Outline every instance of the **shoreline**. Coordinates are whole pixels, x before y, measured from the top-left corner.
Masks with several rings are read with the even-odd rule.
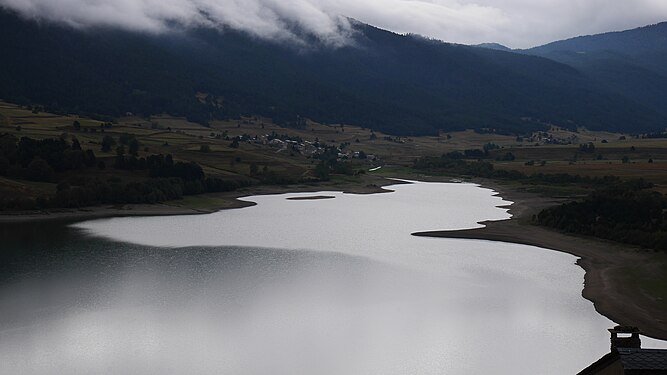
[[[618,324],[639,326],[643,335],[667,341],[667,321],[654,318],[665,314],[664,308],[658,306],[657,301],[647,295],[637,286],[626,283],[620,272],[629,264],[641,264],[646,261],[646,251],[639,248],[598,239],[565,234],[529,223],[532,215],[549,206],[562,203],[564,199],[543,197],[489,180],[476,179],[471,182],[493,191],[499,196],[512,203],[501,208],[507,208],[512,217],[506,220],[480,222],[484,227],[475,229],[416,232],[411,234],[418,236],[496,241],[528,245],[570,254],[579,258],[576,263],[585,270],[582,296],[593,303],[596,311]],[[0,223],[8,224],[51,221],[72,222],[115,217],[192,215],[209,214],[222,210],[249,207],[256,203],[240,200],[253,195],[318,192],[333,190],[351,194],[370,194],[391,192],[386,186],[408,182],[376,176],[371,184],[347,183],[340,184],[328,183],[315,185],[261,186],[243,189],[232,192],[205,194],[196,197],[216,200],[216,204],[202,208],[178,206],[179,201],[156,204],[137,204],[100,206],[77,209],[67,209],[47,211],[0,214]],[[446,182],[452,180],[439,177],[410,176],[428,182]]]
[[[513,218],[497,221],[482,221],[483,228],[448,231],[428,231],[411,233],[416,236],[496,241],[534,246],[555,251],[563,252],[578,257],[576,264],[583,268],[585,272],[582,296],[593,303],[595,310],[602,315],[619,324],[639,327],[643,335],[660,340],[667,340],[667,321],[656,318],[665,315],[666,311],[657,300],[643,291],[640,286],[628,282],[624,272],[629,265],[645,265],[644,270],[650,268],[649,251],[635,246],[622,244],[595,238],[566,234],[531,223],[532,215],[551,205],[561,203],[562,199],[541,197],[535,194],[523,192],[515,188],[490,181],[483,181],[479,185],[493,190],[504,199],[514,202],[508,208]]]
[[[153,204],[111,204],[79,208],[65,208],[48,210],[28,211],[0,212],[0,224],[15,224],[31,222],[58,221],[74,222],[106,218],[121,217],[156,216],[194,215],[209,214],[222,210],[243,208],[256,205],[255,203],[242,200],[242,198],[255,195],[263,195],[293,193],[303,193],[328,191],[339,191],[350,194],[371,194],[392,192],[385,186],[400,184],[406,182],[380,177],[376,177],[366,184],[345,183],[341,184],[333,183],[324,183],[316,185],[259,186],[245,188],[230,192],[210,193],[191,196],[184,196],[182,200],[177,200]],[[204,207],[190,207],[181,203],[188,199],[209,199],[213,203]]]
[[[69,221],[73,222],[106,218],[123,217],[158,216],[196,215],[213,213],[220,210],[248,207],[255,204],[251,202],[245,202],[234,198],[227,206],[208,209],[191,208],[172,205],[168,202],[152,204],[129,204],[97,206],[80,208],[34,211],[4,213],[0,214],[0,224],[15,224],[31,222],[62,221]]]

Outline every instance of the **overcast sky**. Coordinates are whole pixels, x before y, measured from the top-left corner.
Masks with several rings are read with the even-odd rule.
[[[349,17],[400,33],[415,33],[451,42],[470,44],[486,42],[498,42],[514,48],[525,48],[579,35],[627,29],[667,20],[667,0],[0,0],[0,5],[16,10],[29,17],[59,21],[78,27],[86,27],[98,25],[115,26],[138,31],[160,32],[175,24],[186,26],[201,25],[233,27],[266,38],[299,41],[286,25],[297,24],[318,36],[322,41],[334,45],[345,44],[350,28],[345,17]]]

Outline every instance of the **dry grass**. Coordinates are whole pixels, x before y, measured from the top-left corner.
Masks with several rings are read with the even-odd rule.
[[[215,136],[224,134],[231,138],[242,135],[259,136],[275,133],[298,137],[311,142],[317,141],[337,145],[349,143],[345,150],[350,152],[359,151],[378,156],[380,163],[409,167],[415,158],[426,155],[436,156],[456,150],[477,149],[488,143],[496,144],[501,148],[491,151],[491,159],[498,169],[518,170],[525,173],[564,173],[594,176],[615,175],[626,178],[642,177],[667,187],[667,139],[633,139],[628,135],[603,132],[593,132],[583,129],[573,132],[553,127],[549,133],[552,139],[575,142],[568,145],[548,145],[540,134],[519,141],[516,137],[491,134],[480,134],[470,131],[442,133],[438,136],[408,137],[394,137],[355,126],[325,125],[309,121],[303,129],[283,128],[265,118],[253,117],[227,121],[214,121],[207,127],[166,115],[157,115],[147,119],[132,117],[122,118],[110,128],[102,129],[103,122],[71,116],[59,116],[46,113],[35,113],[12,104],[0,102],[0,132],[37,138],[77,137],[84,147],[93,149],[98,157],[112,158],[115,152],[103,153],[99,148],[103,136],[110,135],[117,139],[122,133],[135,135],[142,145],[140,155],[159,153],[171,153],[177,159],[194,161],[202,165],[206,173],[226,177],[247,176],[252,163],[279,173],[295,177],[307,175],[315,162],[306,156],[276,149],[267,145],[241,143],[238,149],[229,148],[230,141]],[[594,142],[595,151],[591,153],[580,152],[578,143]],[[510,151],[516,158],[513,162],[494,161]],[[199,152],[202,144],[209,145],[210,152]],[[72,125],[75,120],[82,124],[78,132]],[[628,163],[620,162],[624,155],[630,159]],[[534,160],[534,166],[525,164]],[[368,162],[368,168],[376,165]],[[546,165],[540,166],[542,160]]]

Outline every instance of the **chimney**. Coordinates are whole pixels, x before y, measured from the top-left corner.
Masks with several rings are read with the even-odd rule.
[[[640,331],[637,327],[627,326],[622,326],[618,325],[608,331],[611,333],[611,352],[616,351],[617,348],[641,348],[641,341],[639,335]]]

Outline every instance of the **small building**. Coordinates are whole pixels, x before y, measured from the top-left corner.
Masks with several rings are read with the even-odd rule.
[[[617,326],[609,330],[611,335],[611,351],[597,361],[578,373],[578,375],[655,375],[660,374],[667,375],[667,350],[661,349],[641,349],[640,331],[636,327]]]

